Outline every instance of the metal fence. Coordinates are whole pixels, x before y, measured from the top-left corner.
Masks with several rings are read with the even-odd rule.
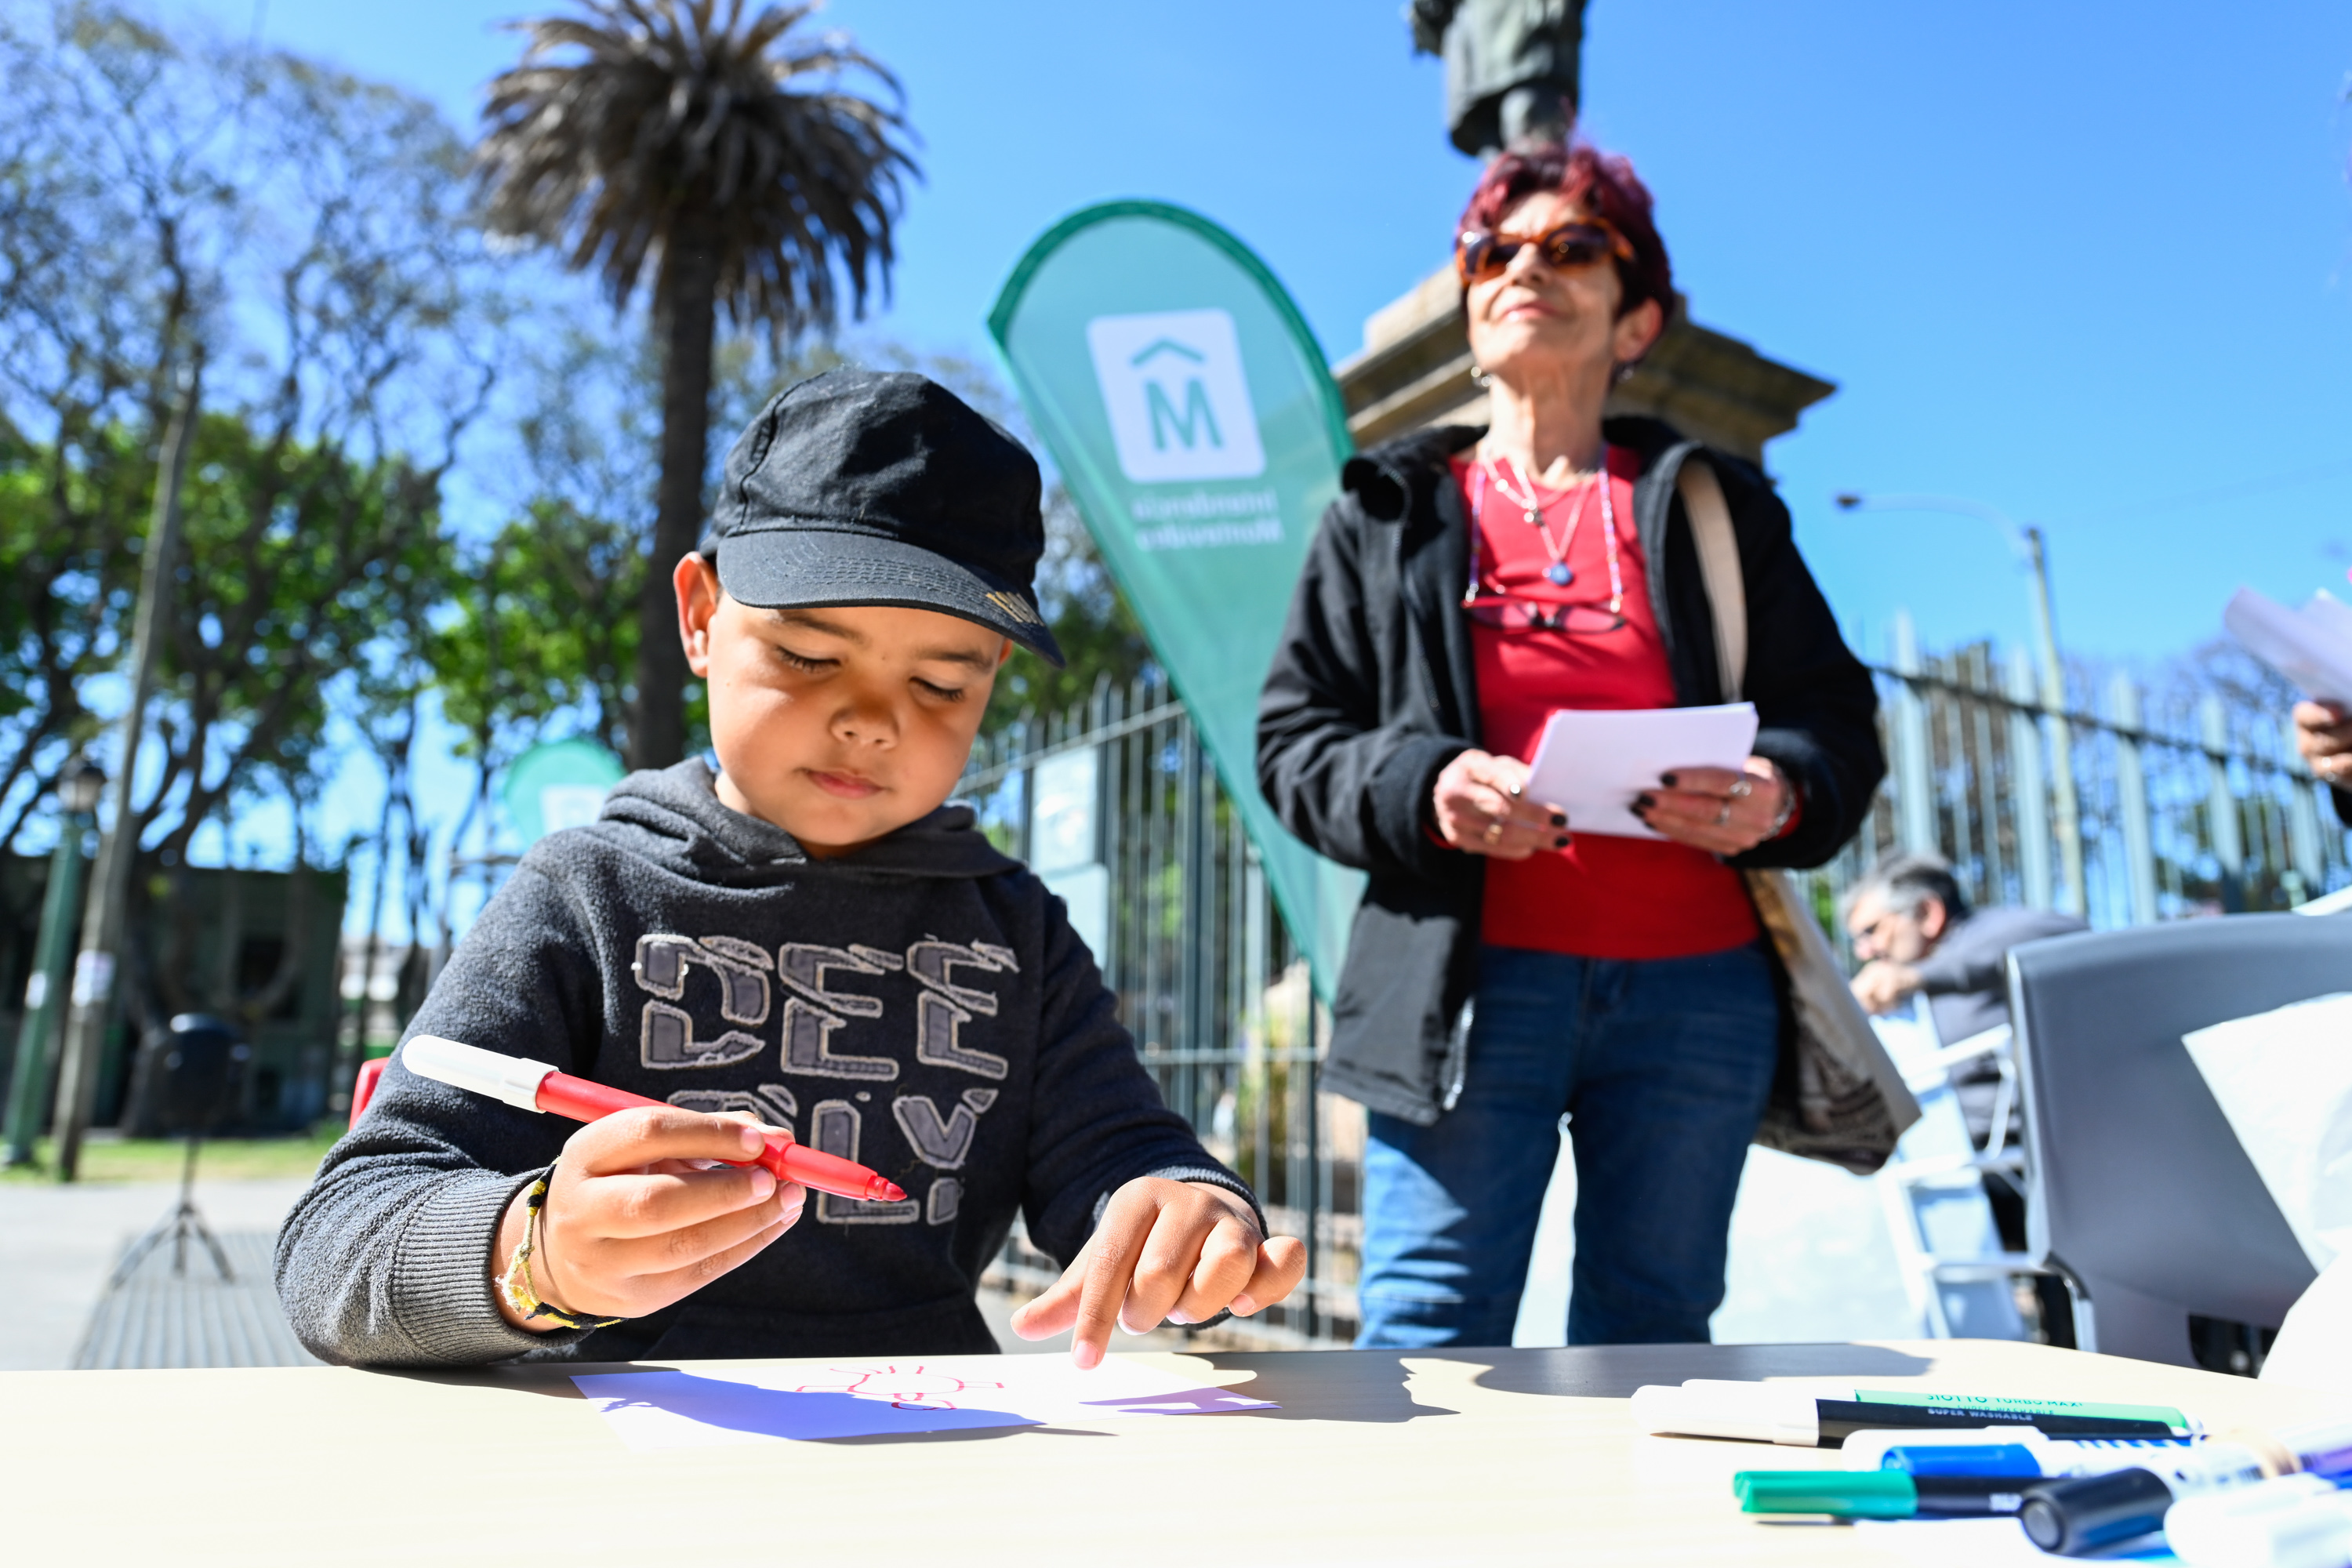
[[[992,839],[1030,861],[1067,901],[1162,1092],[1215,1152],[1253,1183],[1277,1229],[1308,1242],[1308,1281],[1289,1303],[1254,1319],[1248,1332],[1273,1344],[1344,1342],[1355,1332],[1363,1114],[1359,1107],[1318,1091],[1328,1016],[1313,1001],[1303,960],[1276,910],[1257,858],[1182,706],[1155,679],[1012,727],[978,751],[958,793],[974,802]],[[2210,695],[2154,704],[2119,679],[2095,710],[2045,714],[2021,657],[2004,660],[1987,644],[1937,658],[1917,655],[1900,624],[1894,663],[1876,670],[1889,776],[1854,842],[1809,879],[1825,924],[1837,897],[1875,857],[1899,847],[1933,848],[1949,857],[1975,900],[2076,909],[2099,928],[2249,909],[2279,909],[2352,883],[2352,864],[2324,790],[2294,759],[2280,713],[2231,710]],[[1055,1270],[1016,1230],[994,1277],[1024,1293],[1044,1288]]]
[[[983,826],[1001,847],[1029,860],[1071,905],[1074,926],[1088,940],[1146,1064],[1171,1106],[1188,1118],[1212,1152],[1250,1180],[1278,1231],[1306,1239],[1311,1252],[1307,1285],[1253,1325],[1255,1335],[1278,1344],[1351,1336],[1361,1119],[1353,1107],[1317,1092],[1318,1058],[1328,1019],[1313,1002],[1306,965],[1276,910],[1258,857],[1183,708],[1157,679],[1106,688],[1075,710],[1012,727],[978,751],[957,793],[978,805]],[[1055,1270],[1017,1231],[996,1271],[1018,1290],[1042,1289]]]
[[[2177,690],[2152,697],[2119,672],[2086,705],[2078,698],[2064,714],[2045,713],[2022,649],[2002,660],[1989,643],[1933,658],[1915,651],[1906,616],[1896,619],[1893,663],[1877,670],[1888,776],[1857,839],[1813,878],[1822,909],[1874,858],[1899,848],[1934,849],[1948,857],[1973,901],[2065,909],[2102,929],[2218,913],[2286,909],[2352,883],[2352,865],[2327,793],[2295,755],[2284,710],[2233,707],[2214,691]]]

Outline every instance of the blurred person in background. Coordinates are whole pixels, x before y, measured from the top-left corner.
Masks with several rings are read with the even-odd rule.
[[[1851,984],[1865,1013],[1885,1016],[1916,995],[1925,995],[1939,1042],[1951,1047],[2009,1022],[2006,958],[2010,949],[2030,942],[2088,930],[2084,921],[2059,911],[2014,907],[1971,910],[1948,860],[1932,854],[1903,853],[1879,860],[1844,896],[1844,923],[1860,967]],[[1971,1134],[1980,1142],[1989,1125],[1991,1097],[1989,1088],[1975,1106],[1961,1096],[1969,1111]]]
[[[1880,859],[1843,897],[1843,920],[1860,967],[1851,985],[1864,1011],[1879,1018],[1909,1007],[1922,1016],[1938,1047],[1957,1046],[2010,1023],[2006,961],[2011,949],[2031,942],[2087,931],[2084,921],[2059,911],[2016,907],[1971,909],[1948,862],[1936,854],[1903,853]],[[1996,1110],[2001,1077],[1998,1057],[1988,1052],[1954,1066],[1949,1080],[1974,1148],[1986,1148]],[[2006,1173],[1987,1171],[1982,1183],[2000,1246],[2020,1252],[2027,1246],[2024,1194]],[[2062,1281],[2039,1276],[2033,1282],[2045,1331],[2059,1343],[2071,1341],[2071,1309]],[[2012,1148],[2021,1137],[2021,1114],[2013,1100],[2003,1142]]]
[[[1785,1026],[1775,968],[1739,868],[1821,865],[1855,831],[1882,772],[1874,690],[1794,545],[1789,514],[1760,471],[1647,418],[1601,418],[1611,389],[1657,341],[1675,298],[1650,196],[1627,162],[1585,146],[1537,145],[1496,160],[1458,223],[1455,258],[1476,378],[1490,390],[1492,426],[1419,431],[1350,458],[1310,552],[1261,698],[1258,781],[1287,827],[1325,856],[1370,873],[1338,988],[1325,1085],[1368,1106],[1360,1345],[1398,1347],[1510,1343],[1563,1116],[1570,1122],[1578,1186],[1569,1343],[1704,1341],[1724,1290],[1727,1229],[1746,1157],[1780,1061]],[[1727,502],[1742,570],[1750,644],[1745,685],[1761,726],[1743,767],[1669,770],[1634,805],[1656,838],[1580,834],[1561,810],[1521,793],[1545,722],[1556,710],[1655,710],[1722,701],[1709,604],[1675,479],[1691,459],[1711,467]]]

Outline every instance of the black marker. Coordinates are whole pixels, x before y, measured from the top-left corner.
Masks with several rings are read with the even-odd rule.
[[[2016,1425],[2055,1437],[2164,1438],[2188,1436],[2195,1429],[2179,1410],[2168,1407],[1989,1396],[1704,1380],[1692,1380],[1680,1386],[1651,1385],[1637,1389],[1630,1403],[1636,1424],[1648,1433],[1767,1441],[1789,1446],[1835,1447],[1854,1432],[1895,1429],[1979,1431],[1990,1426]]]

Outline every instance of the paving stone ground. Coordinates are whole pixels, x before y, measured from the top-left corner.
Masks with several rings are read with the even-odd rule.
[[[169,1213],[179,1194],[176,1183],[41,1184],[10,1183],[0,1191],[0,1370],[54,1370],[70,1368],[90,1328],[109,1276],[128,1244]],[[267,1241],[306,1183],[300,1179],[209,1183],[199,1179],[194,1200],[213,1230],[226,1236],[263,1237],[259,1279],[267,1283]],[[169,1275],[169,1245],[134,1283],[144,1283],[157,1266]],[[192,1254],[191,1279],[210,1275],[210,1261]]]

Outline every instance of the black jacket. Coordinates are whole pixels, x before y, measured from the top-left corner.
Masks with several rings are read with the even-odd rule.
[[[1431,1124],[1458,1089],[1458,1029],[1474,981],[1484,862],[1430,837],[1433,781],[1455,754],[1479,744],[1479,710],[1468,622],[1457,608],[1467,575],[1467,524],[1447,459],[1481,433],[1455,426],[1404,437],[1350,458],[1312,546],[1262,695],[1258,728],[1258,782],[1283,822],[1313,848],[1370,875],[1338,990],[1327,1087],[1383,1112]],[[1797,783],[1804,808],[1796,830],[1733,861],[1740,867],[1811,867],[1826,861],[1858,828],[1884,768],[1871,677],[1843,644],[1833,617],[1795,547],[1787,510],[1751,464],[1708,450],[1733,518],[1747,591],[1750,646],[1744,694],[1760,711],[1757,749]],[[1703,449],[1654,419],[1610,420],[1607,438],[1642,456],[1634,493],[1635,523],[1679,705],[1721,701],[1710,613],[1675,481],[1682,462]]]

